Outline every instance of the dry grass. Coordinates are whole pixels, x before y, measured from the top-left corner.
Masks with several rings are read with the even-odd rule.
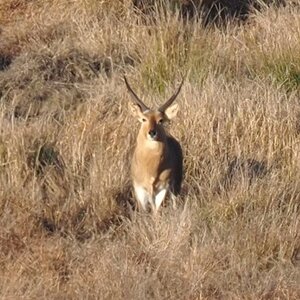
[[[175,14],[155,15],[155,22],[145,23],[130,5],[130,1],[69,1],[23,1],[7,0],[0,10],[0,52],[1,56],[0,91],[0,299],[78,299],[300,299],[300,102],[300,19],[297,7],[288,3],[286,7],[265,9],[252,15],[245,25],[228,24],[222,28],[202,28],[201,20],[184,23]],[[136,90],[145,96],[145,103],[155,105],[170,95],[183,74],[190,71],[178,101],[182,110],[170,129],[183,146],[185,159],[185,176],[181,202],[176,210],[166,204],[156,217],[138,212],[134,208],[129,179],[129,164],[138,126],[127,110],[128,96],[121,76],[126,72]]]

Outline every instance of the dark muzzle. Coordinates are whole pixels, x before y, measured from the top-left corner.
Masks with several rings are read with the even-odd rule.
[[[151,138],[155,138],[157,134],[156,130],[150,130],[148,134],[149,134]]]

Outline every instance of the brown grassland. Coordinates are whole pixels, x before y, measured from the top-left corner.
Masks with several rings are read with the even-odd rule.
[[[156,6],[150,17],[142,15],[128,1],[64,0],[2,0],[0,6],[0,299],[296,299],[300,299],[300,27],[300,11],[297,2],[291,1],[280,7],[264,7],[259,11],[252,11],[248,19],[240,23],[229,20],[222,25],[204,27],[200,17],[184,22],[174,4],[163,12]],[[135,207],[130,185],[129,166],[139,124],[129,113],[128,106],[130,99],[123,81],[125,72],[136,92],[150,105],[158,105],[174,92],[183,75],[188,74],[177,102],[180,106],[179,114],[169,127],[170,132],[181,142],[184,154],[184,180],[182,194],[175,210],[167,201],[156,216],[138,211]]]

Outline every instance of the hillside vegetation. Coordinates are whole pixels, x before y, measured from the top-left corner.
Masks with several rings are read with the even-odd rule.
[[[286,1],[285,6],[261,6],[259,11],[253,8],[248,16],[239,21],[222,17],[222,22],[204,23],[200,13],[197,18],[185,19],[174,0],[166,6],[155,6],[149,14],[139,11],[130,1],[62,0],[5,0],[0,3],[0,299],[277,299],[300,299],[300,34],[300,10],[296,1]],[[130,184],[129,168],[131,156],[139,126],[128,110],[129,97],[123,79],[124,73],[139,95],[151,106],[159,105],[172,94],[185,74],[187,78],[177,101],[180,106],[179,114],[168,129],[180,141],[184,152],[184,181],[181,195],[175,210],[167,201],[156,216],[136,210]]]

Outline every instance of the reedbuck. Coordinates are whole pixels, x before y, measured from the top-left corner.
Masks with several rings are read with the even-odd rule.
[[[137,137],[135,150],[133,155],[131,167],[131,173],[135,195],[140,206],[145,210],[150,206],[155,213],[158,210],[169,191],[174,205],[175,197],[180,193],[182,178],[182,163],[183,159],[181,146],[176,139],[165,131],[164,124],[176,116],[178,109],[178,105],[173,103],[180,91],[183,83],[183,79],[177,90],[170,99],[156,110],[149,109],[141,100],[131,88],[125,76],[124,77],[125,83],[133,101],[128,104],[132,113],[142,123]]]

